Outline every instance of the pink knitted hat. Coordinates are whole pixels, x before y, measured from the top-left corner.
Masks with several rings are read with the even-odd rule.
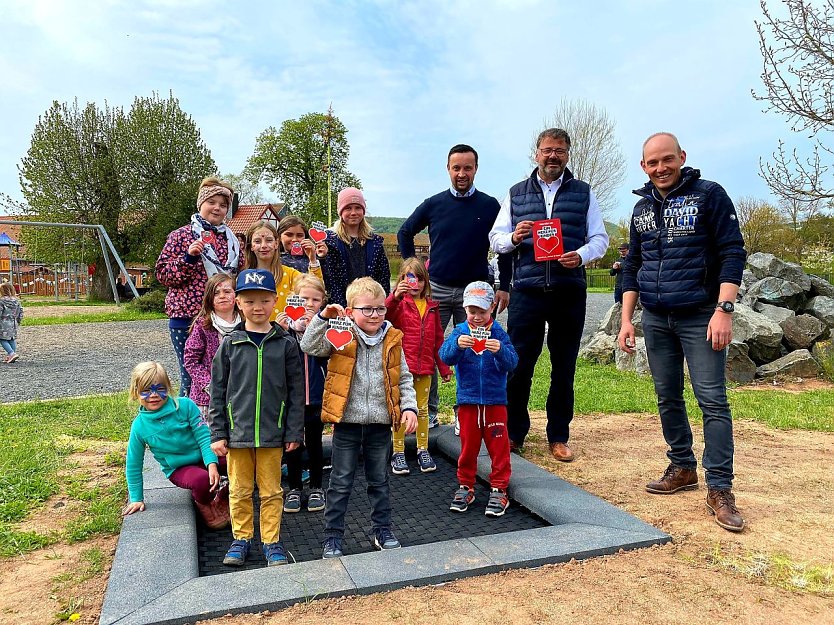
[[[349,187],[340,191],[338,195],[337,207],[337,211],[340,217],[343,210],[350,204],[357,204],[362,206],[363,210],[366,210],[366,203],[363,194],[358,188],[353,187]]]

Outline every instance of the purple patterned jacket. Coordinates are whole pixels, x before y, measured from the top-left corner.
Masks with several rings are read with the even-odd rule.
[[[219,332],[212,326],[208,329],[203,327],[202,320],[198,318],[185,344],[183,361],[184,367],[191,377],[192,381],[190,397],[197,405],[202,407],[210,405],[210,396],[205,390],[211,382],[211,375],[212,363],[214,356],[218,350],[221,341]]]

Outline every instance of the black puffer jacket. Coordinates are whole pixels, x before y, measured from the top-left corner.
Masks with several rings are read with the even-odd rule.
[[[623,265],[623,291],[639,291],[640,303],[650,310],[665,311],[695,308],[716,303],[721,283],[740,284],[746,256],[734,206],[724,189],[717,183],[701,179],[699,170],[685,167],[678,185],[663,200],[651,182],[633,192],[641,197],[635,206],[630,225],[630,251]]]

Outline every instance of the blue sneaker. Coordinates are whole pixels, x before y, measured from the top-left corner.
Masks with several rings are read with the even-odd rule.
[[[439,426],[439,422],[437,414],[430,414],[429,417],[429,423],[428,425],[429,429],[435,428]]]
[[[223,560],[223,565],[239,567],[244,565],[251,547],[251,541],[246,539],[238,539],[233,541]]]
[[[342,539],[338,537],[327,537],[323,544],[323,549],[322,558],[325,559],[340,557],[343,555],[342,546]]]
[[[286,550],[280,540],[273,543],[264,544],[263,549],[264,555],[267,562],[268,566],[285,565],[288,561]]]
[[[286,478],[288,475],[288,467],[286,464],[282,464],[281,471],[282,477]]]
[[[390,528],[386,527],[382,527],[374,530],[374,534],[372,544],[375,549],[380,550],[388,550],[397,549],[402,546]]]
[[[425,450],[420,449],[417,453],[417,460],[420,471],[424,473],[436,471],[436,465],[427,449]]]
[[[407,463],[405,454],[402,452],[398,452],[393,454],[391,461],[392,472],[396,475],[407,475],[411,473]]]
[[[310,473],[308,469],[303,469],[302,472],[302,482],[304,483],[308,483],[310,479]]]

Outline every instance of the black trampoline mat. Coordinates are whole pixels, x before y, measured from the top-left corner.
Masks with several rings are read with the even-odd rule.
[[[487,485],[479,481],[475,486],[476,500],[465,513],[450,512],[449,506],[457,486],[456,465],[437,452],[433,457],[438,469],[434,472],[421,474],[414,457],[409,457],[410,476],[389,475],[392,511],[393,530],[404,547],[457,539],[545,527],[551,525],[513,501],[504,515],[497,518],[484,516],[489,490]],[[301,512],[282,515],[281,539],[290,556],[290,563],[321,559],[323,528],[323,511],[312,513],[306,511],[306,497],[309,491],[305,486]],[[345,555],[374,551],[369,538],[371,530],[370,509],[361,459],[346,516],[343,549]],[[200,576],[228,573],[239,569],[222,565],[222,560],[233,539],[231,529],[210,530],[198,521],[198,552]],[[255,499],[255,539],[244,569],[256,569],[266,566],[260,540],[257,493]],[[323,483],[326,489],[329,479],[329,471],[325,471]],[[288,487],[285,481],[283,487],[286,495]]]

